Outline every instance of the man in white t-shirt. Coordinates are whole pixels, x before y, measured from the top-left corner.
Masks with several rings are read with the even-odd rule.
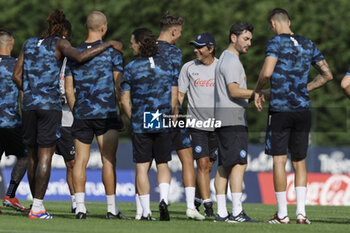
[[[215,185],[217,200],[217,216],[215,221],[234,222],[257,222],[247,216],[243,209],[241,200],[242,194],[243,179],[247,164],[248,130],[246,117],[248,106],[248,101],[253,95],[253,91],[247,89],[246,76],[242,63],[240,62],[239,55],[247,53],[251,45],[253,26],[248,23],[242,22],[237,22],[231,26],[229,37],[229,46],[220,56],[215,72],[215,119],[221,121],[221,127],[216,129],[218,144],[218,152],[219,158],[218,163],[218,167],[215,179]],[[230,184],[232,199],[232,215],[229,214],[226,207],[226,195],[228,180],[230,180]]]
[[[214,56],[216,43],[214,37],[207,33],[202,33],[195,40],[190,42],[194,47],[194,51],[196,59],[186,63],[181,70],[178,82],[179,93],[178,98],[181,105],[187,92],[188,99],[187,116],[189,122],[195,122],[199,121],[204,122],[214,120],[214,82],[215,68],[218,61]],[[197,187],[200,189],[195,191],[200,194],[200,196],[203,201],[205,217],[215,217],[212,206],[212,201],[210,198],[210,173],[217,156],[217,145],[215,131],[211,124],[207,127],[201,127],[194,123],[189,130],[191,137],[191,141],[193,148],[193,157],[197,163]]]

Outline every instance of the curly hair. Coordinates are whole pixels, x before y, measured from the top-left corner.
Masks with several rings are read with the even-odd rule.
[[[141,44],[139,49],[140,51],[140,55],[143,57],[150,57],[156,55],[158,51],[158,48],[156,42],[156,37],[152,32],[150,29],[144,28],[141,28],[137,29],[131,34],[134,35],[135,41],[136,42]]]
[[[183,26],[184,22],[184,19],[181,17],[174,14],[170,14],[169,12],[165,12],[160,21],[160,26],[162,30],[168,29],[169,28],[173,26]]]
[[[50,14],[46,20],[49,24],[49,25],[46,31],[43,35],[40,36],[43,38],[45,38],[53,36],[57,36],[62,37],[65,30],[65,25],[67,20],[66,20],[64,12],[61,10],[56,9],[55,11]]]

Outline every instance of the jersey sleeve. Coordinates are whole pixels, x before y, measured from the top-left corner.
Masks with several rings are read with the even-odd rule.
[[[240,80],[242,69],[241,65],[238,60],[232,58],[230,59],[226,59],[223,63],[221,67],[221,72],[225,80],[226,85],[230,84],[231,83],[240,83]]]
[[[314,64],[320,61],[325,59],[324,57],[319,50],[315,44],[313,44],[313,51],[312,60],[312,64]]]
[[[72,73],[71,68],[70,68],[72,65],[72,61],[68,59],[65,66],[65,72],[64,70],[65,76],[65,77],[69,76],[73,76]]]
[[[131,76],[130,69],[127,67],[125,67],[122,77],[121,87],[121,91],[126,91],[131,90],[131,87],[130,82]]]
[[[187,62],[182,68],[180,72],[180,74],[178,80],[178,88],[179,92],[186,93],[189,85],[188,68]]]
[[[279,50],[280,44],[279,37],[277,36],[268,41],[265,53],[265,57],[272,56],[278,59],[279,55]]]
[[[112,50],[112,55],[113,71],[116,71],[123,72],[123,59],[121,53],[119,51],[112,49],[113,51]]]

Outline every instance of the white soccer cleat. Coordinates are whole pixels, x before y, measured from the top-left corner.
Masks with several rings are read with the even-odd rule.
[[[200,221],[205,219],[205,217],[199,213],[196,209],[192,209],[188,208],[186,211],[186,216],[190,219],[200,220]]]
[[[135,219],[136,220],[140,220],[142,216],[142,214],[136,214]]]

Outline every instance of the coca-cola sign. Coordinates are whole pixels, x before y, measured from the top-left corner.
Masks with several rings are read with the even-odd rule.
[[[306,204],[313,205],[321,205],[350,206],[350,175],[336,174],[313,173],[309,173],[308,176],[307,193]],[[276,201],[273,184],[273,173],[259,173],[259,181],[261,190],[262,200],[264,204],[276,204]],[[287,204],[296,204],[296,197],[294,179],[294,173],[288,173],[287,178]]]
[[[213,78],[211,79],[206,80],[202,80],[199,78],[194,81],[194,86],[197,87],[214,87],[215,83]]]

